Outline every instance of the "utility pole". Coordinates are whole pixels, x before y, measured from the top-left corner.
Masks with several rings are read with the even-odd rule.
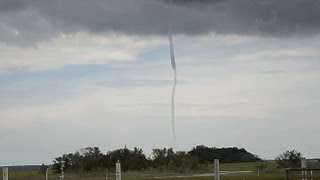
[[[220,170],[219,163],[219,159],[215,159],[214,161],[215,175],[215,180],[220,180]]]

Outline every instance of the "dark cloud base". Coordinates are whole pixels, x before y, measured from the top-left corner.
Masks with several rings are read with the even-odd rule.
[[[226,0],[173,0],[172,12],[170,17],[167,0],[110,0],[106,1],[96,0],[87,1],[83,0],[0,0],[0,40],[7,43],[14,44],[27,44],[49,39],[61,33],[72,33],[82,31],[87,31],[93,33],[98,33],[113,32],[131,35],[166,35],[168,31],[168,21],[172,22],[173,26],[173,33],[178,34],[197,35],[212,32],[220,34],[238,34],[281,37],[288,37],[293,35],[300,36],[308,36],[318,34],[320,30],[320,22],[318,18],[320,15],[320,1],[316,0]]]

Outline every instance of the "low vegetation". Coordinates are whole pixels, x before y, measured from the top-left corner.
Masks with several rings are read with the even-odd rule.
[[[285,174],[283,169],[279,169],[277,164],[274,162],[266,162],[267,166],[264,170],[260,172],[260,176],[258,177],[258,173],[256,166],[261,162],[245,162],[241,163],[224,163],[220,164],[220,171],[253,171],[248,173],[226,174],[222,175],[221,179],[226,180],[257,180],[255,179],[264,180],[285,180]],[[138,171],[128,171],[122,173],[122,180],[154,180],[159,179],[155,177],[163,177],[162,180],[170,180],[179,179],[174,176],[184,176],[207,173],[212,173],[214,168],[212,164],[199,164],[198,170],[194,170],[181,173],[177,172],[168,172],[160,171],[156,169],[149,169]],[[114,172],[103,170],[98,171],[84,172],[65,172],[65,180],[106,180],[106,173],[108,176],[108,180],[115,180],[115,176]],[[10,171],[10,180],[19,180],[23,179],[38,180],[43,180],[44,176],[37,170],[17,170],[15,171]],[[210,180],[215,179],[211,176],[206,177],[182,177],[178,180]],[[49,180],[58,179],[59,174],[51,170],[50,169],[49,176]]]
[[[53,168],[58,174],[61,170],[61,160],[65,161],[65,171],[70,172],[86,172],[103,170],[114,171],[114,166],[118,159],[121,163],[122,171],[137,171],[153,169],[163,172],[183,172],[200,169],[200,164],[212,164],[214,159],[220,159],[220,163],[253,162],[261,161],[261,159],[243,149],[234,148],[223,148],[207,147],[202,145],[195,147],[188,152],[180,151],[175,152],[172,148],[153,149],[151,157],[147,158],[142,149],[140,148],[129,149],[126,147],[105,153],[102,153],[98,147],[90,147],[82,148],[81,150],[74,153],[65,154],[61,157],[56,157],[54,161]]]
[[[56,157],[52,166],[49,171],[49,179],[59,179],[59,173],[61,169],[61,160],[65,161],[65,180],[105,180],[107,175],[109,180],[115,180],[115,163],[120,159],[122,168],[122,180],[140,180],[157,179],[160,177],[164,180],[172,180],[176,179],[183,180],[188,180],[192,179],[201,180],[208,180],[215,179],[212,177],[213,169],[213,159],[220,159],[221,180],[286,180],[285,171],[285,167],[297,167],[297,157],[302,157],[301,153],[294,151],[295,150],[282,152],[274,161],[263,161],[258,157],[248,152],[244,149],[232,148],[219,148],[202,146],[193,147],[189,152],[180,151],[176,152],[170,148],[154,149],[151,156],[147,157],[140,148],[136,148],[132,149],[124,148],[102,153],[98,147],[88,147],[74,153],[65,154],[61,157]],[[37,180],[43,180],[47,169],[43,164],[40,168],[24,170],[20,168],[9,168],[10,176],[10,180],[28,179]],[[313,172],[313,180],[320,179],[320,172]],[[301,172],[294,175],[301,180]],[[208,176],[196,176],[205,174]]]

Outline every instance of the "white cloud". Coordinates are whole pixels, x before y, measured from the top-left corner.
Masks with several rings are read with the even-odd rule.
[[[305,117],[309,119],[303,121],[317,127],[319,97],[319,63],[312,61],[320,55],[316,50],[318,46],[317,42],[293,39],[287,41],[240,36],[214,36],[209,37],[203,36],[193,37],[181,36],[175,37],[177,57],[178,79],[176,95],[177,135],[179,144],[184,150],[199,143],[213,143],[212,146],[232,146],[249,147],[261,156],[270,158],[290,146],[280,144],[290,136],[281,132],[299,129],[299,121]],[[63,153],[89,145],[100,145],[103,149],[108,150],[126,145],[136,145],[146,148],[171,145],[170,99],[172,72],[168,54],[164,54],[141,64],[138,62],[135,66],[123,67],[124,74],[111,76],[107,74],[85,77],[70,86],[63,86],[76,93],[71,97],[58,99],[52,103],[35,104],[16,107],[0,107],[0,134],[3,139],[0,143],[11,145],[5,150],[9,155],[11,151],[27,145],[31,153],[32,146],[25,143],[9,144],[18,140],[20,136],[9,137],[5,134],[26,134],[28,138],[36,137],[33,146],[39,144]],[[74,35],[62,36],[49,42],[41,43],[36,47],[30,48],[1,45],[4,49],[1,53],[1,62],[0,67],[1,71],[17,68],[22,66],[35,71],[57,68],[72,64],[107,64],[111,62],[124,62],[137,60],[141,54],[149,51],[167,53],[167,39],[160,37],[137,37],[121,36],[113,34],[97,35],[79,33]],[[256,145],[257,138],[275,148],[267,151],[263,145]],[[303,128],[305,138],[311,137],[306,124]],[[294,147],[303,147],[304,143],[301,139]],[[270,138],[278,136],[280,140],[269,142]],[[51,144],[41,142],[49,136]],[[53,154],[45,154],[41,157],[52,158]],[[22,158],[24,162],[30,162],[30,158]],[[8,93],[13,89],[2,87]],[[311,155],[316,154],[315,150],[307,152]],[[61,79],[61,83],[68,83],[67,79]],[[312,145],[313,149],[318,149],[317,145]],[[54,135],[46,133],[60,132]],[[152,85],[152,81],[160,81]],[[149,54],[142,59],[148,59]],[[41,133],[47,134],[41,138]],[[16,162],[23,162],[17,158]],[[44,89],[43,95],[47,95]]]
[[[146,51],[150,48],[158,46],[166,42],[166,40],[159,37],[143,37],[119,35],[110,33],[106,34],[94,35],[82,32],[83,33],[79,33],[68,35],[62,34],[50,41],[42,42],[32,47],[28,47],[14,46],[1,43],[0,46],[1,50],[0,55],[0,71],[10,71],[21,68],[29,70],[44,70],[62,67],[62,66],[76,64],[107,64],[113,62],[119,62],[136,60],[137,56],[141,53]]]
[[[275,49],[271,50],[269,49],[265,50],[261,49],[257,52],[251,52],[235,55],[232,59],[235,61],[256,61],[261,60],[259,61],[266,60],[276,60],[274,59],[282,60],[286,60],[296,58],[302,58],[319,57],[320,53],[317,49],[313,48],[284,48],[282,49]]]

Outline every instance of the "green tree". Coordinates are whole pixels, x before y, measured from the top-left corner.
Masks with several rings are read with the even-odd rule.
[[[153,149],[152,152],[152,159],[153,159],[152,161],[153,167],[158,167],[162,166],[162,167],[166,166],[169,162],[167,158],[167,149],[165,148],[161,149]]]
[[[301,161],[302,155],[301,153],[296,151],[297,150],[288,150],[278,155],[275,159],[279,166],[279,167],[286,168],[291,168],[300,167],[301,165]]]
[[[114,166],[118,160],[121,162],[121,168],[123,171],[132,170],[140,170],[145,169],[149,166],[149,162],[145,155],[143,153],[142,149],[140,148],[135,147],[134,150],[131,150],[126,147],[122,149],[118,149],[107,153],[107,157],[108,155],[110,158],[110,163],[113,168]]]
[[[253,162],[262,161],[259,157],[255,155],[250,153],[244,149],[239,149],[235,147],[229,148],[225,148],[207,147],[203,145],[200,145],[195,147],[190,151],[187,153],[189,154],[198,158],[199,158],[200,163],[204,164],[207,163],[213,163],[214,159],[218,159],[223,163],[247,162]]]
[[[61,173],[61,161],[64,161],[64,171],[65,171],[69,170],[72,164],[72,158],[73,154],[71,153],[67,154],[65,154],[61,157],[56,157],[54,161],[52,162],[54,163],[52,169],[53,167],[53,170],[57,173]]]
[[[168,149],[165,148],[161,149],[153,149],[152,156],[152,163],[153,167],[158,169],[161,170],[167,170],[177,172],[185,172],[185,171],[190,169],[194,169],[199,166],[198,165],[198,161],[199,162],[197,157],[191,155],[184,151],[180,151],[176,152],[171,148]]]
[[[81,153],[83,157],[83,170],[86,171],[90,171],[101,168],[102,166],[102,159],[103,155],[98,147],[86,147],[81,149]]]

